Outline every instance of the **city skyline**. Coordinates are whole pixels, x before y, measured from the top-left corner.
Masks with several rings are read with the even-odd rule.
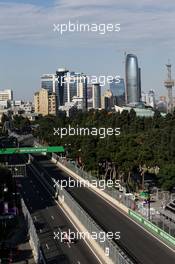
[[[174,52],[175,42],[175,38],[172,34],[175,18],[174,16],[175,4],[170,0],[166,2],[166,6],[162,5],[163,1],[161,0],[155,2],[142,0],[141,2],[125,0],[111,1],[96,1],[95,3],[91,0],[87,4],[77,0],[73,0],[70,4],[68,0],[54,1],[49,1],[49,6],[47,1],[17,1],[0,1],[0,38],[1,42],[0,47],[1,64],[0,65],[0,90],[9,88],[14,90],[15,99],[22,99],[29,100],[33,99],[34,92],[40,88],[40,76],[44,73],[53,73],[58,67],[63,67],[74,70],[78,72],[83,72],[87,75],[120,75],[123,79],[125,75],[124,57],[124,53],[134,53],[138,58],[139,65],[142,70],[142,91],[148,91],[154,89],[157,95],[166,95],[167,93],[163,83],[166,78],[166,69],[165,65],[170,58],[172,65],[172,78],[175,77],[175,57]],[[61,36],[57,32],[53,32],[53,24],[66,23],[70,20],[71,22],[92,23],[111,23],[115,24],[120,23],[121,27],[120,32],[109,32],[103,35],[97,34],[97,32],[67,32]],[[107,15],[104,11],[108,9]]]

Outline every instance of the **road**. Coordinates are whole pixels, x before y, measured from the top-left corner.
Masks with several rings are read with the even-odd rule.
[[[76,200],[106,232],[110,231],[114,232],[121,231],[121,238],[119,244],[124,250],[128,251],[130,255],[136,260],[136,263],[147,264],[171,264],[175,263],[175,254],[168,248],[132,221],[126,216],[119,211],[114,208],[108,203],[87,188],[79,188],[67,188],[67,190]],[[37,165],[40,170],[43,170],[45,179],[52,184],[51,177],[55,178],[56,180],[63,179],[67,179],[70,177],[68,175],[56,167],[56,165],[54,164],[45,157],[36,157],[37,161]]]
[[[75,244],[62,242],[58,239],[54,239],[54,232],[57,234],[60,230],[63,232],[70,230],[76,232],[75,228],[71,223],[66,217],[62,211],[54,201],[52,197],[39,181],[31,167],[29,166],[27,171],[28,177],[20,178],[21,188],[21,192],[24,200],[30,212],[35,223],[42,247],[49,264],[56,263],[61,263],[84,264],[88,264],[90,263],[95,264],[99,263],[96,258],[88,247],[83,240],[78,240]]]

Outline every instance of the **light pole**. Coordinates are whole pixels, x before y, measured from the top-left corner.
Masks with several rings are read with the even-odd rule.
[[[147,196],[148,208],[148,219],[150,222],[150,187],[149,183],[144,184],[148,187],[145,188],[147,188],[148,198]]]
[[[14,186],[15,196],[15,212],[17,216],[17,191],[16,187],[17,183],[16,185],[16,180],[15,176],[18,171],[18,168],[14,167],[12,167],[12,177]]]

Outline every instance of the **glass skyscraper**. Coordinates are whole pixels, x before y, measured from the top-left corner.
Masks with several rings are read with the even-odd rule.
[[[126,94],[127,104],[134,104],[140,102],[141,96],[141,74],[138,65],[138,61],[136,56],[132,54],[128,54],[126,57],[126,62],[125,67],[126,73]]]
[[[116,82],[118,81],[115,79],[110,83],[110,89],[111,91],[113,96],[113,100],[114,104],[115,104],[119,106],[125,105],[125,84],[124,79],[120,78],[120,82]]]
[[[59,97],[58,90],[58,79],[56,75],[54,74],[43,74],[41,77],[41,88],[45,89],[49,92],[51,93],[55,93],[56,94],[57,102],[57,106],[59,102],[58,99],[59,98],[58,95]]]
[[[64,97],[66,86],[65,88],[66,84],[65,79],[67,75],[68,72],[69,71],[63,68],[61,68],[56,71],[57,81],[58,98],[58,106],[63,106],[65,101]]]
[[[50,92],[56,92],[57,84],[56,76],[53,74],[43,74],[41,77],[41,88],[48,90]]]
[[[92,98],[93,108],[96,109],[101,108],[101,87],[99,83],[95,83],[97,84],[92,84]]]

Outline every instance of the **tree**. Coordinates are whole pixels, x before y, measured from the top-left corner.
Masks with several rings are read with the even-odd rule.
[[[172,189],[175,185],[175,165],[173,164],[171,165],[166,165],[160,169],[160,171],[158,175],[158,178],[160,186],[165,190],[171,191]]]

